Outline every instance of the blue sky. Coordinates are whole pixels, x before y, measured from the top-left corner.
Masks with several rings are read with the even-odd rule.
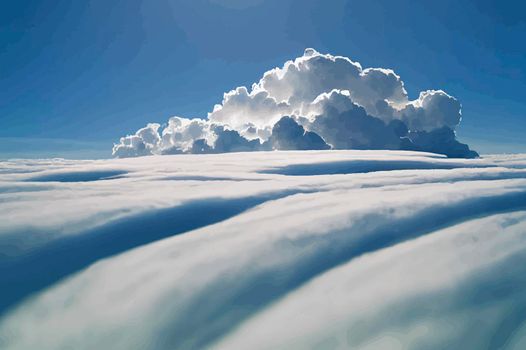
[[[3,1],[0,11],[0,157],[14,156],[37,157],[55,156],[76,157],[104,157],[110,155],[112,143],[150,122],[165,122],[169,116],[205,117],[225,91],[257,81],[263,72],[303,53],[305,47],[315,47],[318,51],[347,56],[365,66],[392,68],[403,78],[410,97],[414,98],[421,90],[442,89],[459,99],[463,106],[463,121],[458,130],[459,139],[482,153],[503,152],[526,152],[526,43],[526,6],[517,1],[480,0],[476,1],[447,0],[437,1],[382,0],[378,1],[251,0],[67,1],[40,1]]]

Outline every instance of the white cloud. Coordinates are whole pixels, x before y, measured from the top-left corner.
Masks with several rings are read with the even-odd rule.
[[[342,149],[397,149],[430,151],[442,153],[454,157],[472,157],[478,155],[456,141],[454,131],[461,120],[461,105],[455,98],[440,90],[422,91],[418,99],[410,101],[400,76],[390,69],[378,68],[366,68],[346,57],[320,53],[312,49],[306,49],[303,55],[287,62],[280,68],[275,68],[265,72],[259,82],[253,84],[250,90],[242,86],[224,94],[222,103],[215,106],[205,120],[174,117],[162,132],[162,142],[158,145],[142,139],[138,134],[121,139],[121,144],[114,146],[114,156],[121,157],[173,153],[214,153],[240,149],[239,145],[246,143],[241,149],[250,150],[266,149],[248,141],[259,140],[262,144],[270,139],[274,125],[283,117],[292,116],[309,132],[317,133],[332,147]],[[227,139],[223,138],[221,146],[216,148],[214,143],[218,135],[212,130],[216,127],[235,132],[247,141],[242,141],[236,137],[230,139],[238,144],[230,146],[223,144]],[[426,143],[415,144],[412,136],[426,133]],[[293,145],[295,141],[270,144],[277,150],[281,144]],[[446,128],[452,132],[434,132]]]
[[[0,240],[1,302],[25,292],[16,307],[0,317],[0,344],[7,349],[109,349],[152,348],[165,349],[217,347],[232,348],[305,348],[303,342],[365,345],[378,340],[409,342],[416,348],[431,348],[464,340],[467,348],[480,348],[487,335],[496,335],[494,341],[518,341],[521,313],[526,308],[524,259],[526,214],[522,211],[526,204],[526,156],[473,159],[450,159],[426,153],[394,151],[330,151],[232,153],[207,155],[185,155],[93,161],[19,161],[0,164]],[[302,131],[286,119],[294,141]],[[39,284],[42,278],[52,275],[60,278]],[[68,274],[54,275],[62,268],[73,268]],[[297,172],[285,174],[292,166]],[[95,261],[83,260],[93,254]],[[136,239],[142,244],[129,246]]]
[[[272,125],[284,115],[290,113],[290,106],[285,102],[278,103],[274,97],[269,96],[268,92],[262,89],[254,89],[249,93],[245,87],[240,87],[225,94],[221,105],[216,105],[213,111],[208,115],[208,119],[212,122],[229,126],[237,130],[241,130],[246,127],[252,125],[259,128],[264,128]]]
[[[162,132],[162,141],[159,146],[160,150],[155,153],[163,153],[167,154],[172,153],[184,153],[190,151],[195,140],[204,139],[208,145],[213,144],[214,138],[212,134],[211,126],[208,121],[200,119],[190,119],[178,117],[173,117],[169,119],[167,127],[164,128]]]
[[[391,117],[379,112],[378,104],[387,102],[394,105],[402,105],[407,103],[407,93],[399,76],[389,69],[375,68],[362,69],[362,66],[346,57],[327,54],[321,54],[312,49],[307,49],[304,55],[292,61],[288,61],[282,68],[277,68],[265,73],[262,79],[255,85],[253,89],[264,89],[278,101],[286,101],[300,114],[305,113],[305,108],[321,94],[335,90],[347,90],[354,102],[364,107],[369,114],[381,117]]]
[[[438,91],[431,90],[420,93],[419,99],[410,102],[402,109],[398,113],[400,119],[406,123],[411,130],[418,131],[430,131],[441,128],[445,126],[454,130],[461,120],[461,105],[455,98],[440,90]]]
[[[520,275],[526,272],[524,266],[512,265],[524,260],[523,250],[526,245],[526,211],[517,213],[500,215],[468,222],[364,256],[334,269],[316,278],[257,315],[216,345],[215,349],[302,349],[325,342],[335,348],[370,349],[431,349],[447,347],[451,344],[462,344],[462,348],[473,349],[487,348],[488,344],[520,342],[526,333],[524,327],[518,332],[506,333],[517,324],[511,320],[515,315],[522,319],[521,312],[515,308],[526,302],[520,291],[526,284]],[[477,329],[476,333],[470,333],[473,326]],[[500,291],[499,296],[490,294]]]
[[[160,128],[160,124],[154,123],[150,123],[145,127],[140,129],[133,135],[129,135],[120,139],[120,143],[113,146],[113,155],[117,157],[133,157],[153,154],[158,147],[160,140],[158,129]]]
[[[393,127],[389,127],[385,122],[378,118],[370,116],[363,107],[353,102],[351,97],[349,91],[334,90],[329,93],[323,93],[316,98],[310,108],[311,112],[307,122],[304,122],[306,128],[315,132],[321,136],[324,140],[336,149],[401,149],[401,141],[400,136],[406,135],[398,135]]]

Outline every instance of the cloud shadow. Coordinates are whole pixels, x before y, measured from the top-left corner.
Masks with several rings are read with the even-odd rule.
[[[441,169],[472,168],[482,168],[495,167],[494,165],[480,164],[472,164],[468,165],[464,163],[457,164],[444,162],[444,163],[407,160],[350,160],[346,161],[342,161],[318,163],[306,164],[294,164],[278,167],[260,170],[259,173],[270,174],[276,174],[294,176],[303,176],[326,175],[364,173],[383,171],[402,170],[418,170]]]
[[[46,174],[31,177],[25,180],[27,181],[34,182],[89,182],[103,180],[115,179],[124,175],[127,174],[127,171],[119,170],[94,170],[90,171],[83,171],[65,172]]]

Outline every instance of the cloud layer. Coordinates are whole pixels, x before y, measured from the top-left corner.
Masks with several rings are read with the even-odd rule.
[[[400,77],[390,69],[376,68],[365,68],[346,57],[322,54],[309,47],[302,56],[285,63],[282,68],[275,68],[264,73],[263,77],[249,89],[242,86],[224,94],[222,103],[215,106],[205,119],[170,118],[166,126],[161,128],[159,124],[149,124],[132,135],[121,138],[119,143],[113,147],[114,157],[128,157],[155,154],[198,153],[217,153],[242,151],[306,149],[381,149],[430,151],[453,157],[472,158],[479,155],[455,139],[455,129],[461,121],[461,106],[458,100],[441,90],[422,91],[416,100],[410,100]],[[302,127],[304,135],[299,139],[298,128],[293,125],[293,121]],[[277,129],[280,136],[271,137]],[[284,128],[290,128],[289,132],[284,132]]]
[[[399,151],[361,151],[319,150],[315,151],[254,152],[116,159],[92,161],[26,160],[0,163],[0,348],[10,350],[51,349],[293,349],[317,348],[442,349],[458,344],[464,349],[524,348],[526,297],[526,154],[474,159],[453,159],[426,153]],[[311,136],[289,117],[276,124],[269,142],[282,142],[281,135],[302,148]],[[224,142],[238,136],[218,130]]]

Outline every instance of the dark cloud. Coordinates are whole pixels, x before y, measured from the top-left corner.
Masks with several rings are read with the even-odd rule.
[[[478,153],[470,149],[468,145],[462,143],[457,140],[454,131],[445,126],[443,127],[429,132],[423,131],[409,132],[408,137],[411,141],[410,150],[422,151],[443,154],[449,157],[456,158],[475,158],[479,156]]]
[[[272,130],[272,135],[269,140],[272,149],[281,150],[322,150],[331,148],[319,135],[311,131],[307,131],[292,118],[288,116],[285,116],[278,121],[274,126]]]
[[[237,152],[245,152],[256,151],[261,150],[261,144],[258,139],[248,140],[240,135],[237,131],[233,130],[225,130],[222,126],[214,127],[214,132],[217,136],[216,140],[213,147],[212,152],[216,153]]]
[[[400,138],[395,131],[395,128],[391,128],[381,120],[367,114],[364,108],[354,103],[348,96],[333,92],[323,105],[321,113],[315,117],[309,128],[319,134],[329,144],[336,149],[400,149]],[[346,105],[342,112],[334,105],[342,105]]]

